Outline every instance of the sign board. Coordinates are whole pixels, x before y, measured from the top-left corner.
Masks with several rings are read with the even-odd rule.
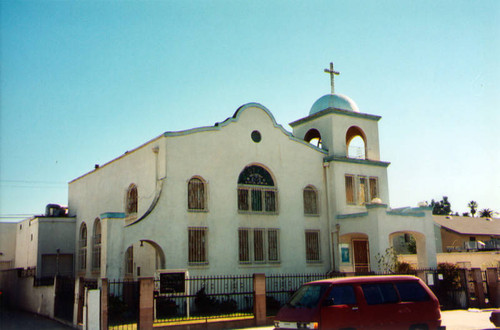
[[[170,271],[162,271],[158,273],[159,285],[159,294],[174,293],[186,293],[186,282],[187,272],[182,270],[178,271]]]

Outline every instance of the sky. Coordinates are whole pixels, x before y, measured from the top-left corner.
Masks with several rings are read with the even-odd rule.
[[[448,196],[453,212],[466,212],[468,202],[475,199],[480,209],[487,208],[500,212],[500,87],[500,0],[463,1],[313,1],[185,1],[0,1],[0,220],[13,221],[44,212],[47,203],[67,204],[67,187],[69,181],[166,132],[212,125],[231,116],[239,106],[249,102],[258,102],[270,110],[277,122],[291,132],[288,123],[307,116],[314,101],[330,91],[330,78],[323,70],[332,62],[340,73],[335,79],[335,92],[349,96],[356,102],[361,112],[383,116],[379,124],[381,160],[392,162],[388,169],[390,207],[416,206],[419,202]]]

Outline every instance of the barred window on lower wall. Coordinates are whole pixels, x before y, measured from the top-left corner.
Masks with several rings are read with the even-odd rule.
[[[208,264],[207,245],[207,227],[189,227],[188,230],[188,260],[189,264]]]
[[[305,232],[306,257],[306,261],[309,262],[320,262],[321,260],[320,247],[320,232],[316,230],[309,230]]]
[[[238,232],[239,248],[239,262],[243,264],[258,263],[279,263],[280,259],[279,248],[279,229],[269,228],[239,228]]]

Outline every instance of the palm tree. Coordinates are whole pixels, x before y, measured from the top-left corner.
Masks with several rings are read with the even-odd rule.
[[[483,209],[479,211],[479,216],[481,217],[488,218],[492,218],[493,216],[494,211],[488,208],[487,209]]]
[[[468,203],[468,207],[470,208],[472,217],[474,217],[478,206],[477,202],[472,200]]]

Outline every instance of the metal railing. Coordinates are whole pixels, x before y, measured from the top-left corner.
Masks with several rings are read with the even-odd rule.
[[[253,275],[237,275],[235,276],[205,276],[189,277],[185,279],[184,287],[182,292],[160,293],[165,291],[160,288],[161,284],[159,280],[155,280],[155,290],[154,294],[155,310],[154,323],[176,324],[180,324],[192,321],[214,319],[227,319],[249,317],[253,317]]]

